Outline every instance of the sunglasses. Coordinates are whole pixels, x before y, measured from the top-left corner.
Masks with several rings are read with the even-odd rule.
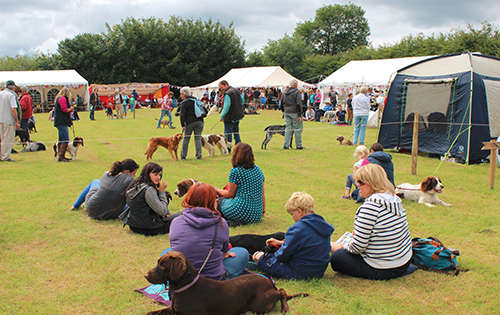
[[[361,181],[358,180],[357,182],[357,186],[359,187],[365,185],[365,183]]]

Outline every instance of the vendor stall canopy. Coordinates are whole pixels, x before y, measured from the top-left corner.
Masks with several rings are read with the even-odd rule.
[[[399,148],[411,150],[414,120],[416,115],[418,122],[418,145],[419,151],[454,157],[468,164],[481,162],[489,155],[489,151],[481,150],[483,142],[487,142],[500,136],[500,58],[474,53],[457,54],[459,53],[429,58],[399,70],[390,87],[381,123],[378,140],[385,148]]]

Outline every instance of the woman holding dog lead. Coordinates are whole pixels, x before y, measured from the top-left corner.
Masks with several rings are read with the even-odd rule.
[[[405,274],[409,266],[412,255],[412,243],[405,211],[400,198],[396,195],[393,184],[389,181],[383,168],[376,164],[368,164],[358,169],[354,176],[361,196],[366,198],[364,202],[358,209],[355,216],[354,229],[351,241],[344,244],[332,243],[333,252],[330,258],[331,267],[335,271],[357,277],[375,280],[386,280],[399,277]]]
[[[113,163],[111,170],[104,173],[101,180],[97,179],[93,180],[82,192],[70,210],[78,210],[85,201],[85,206],[88,216],[93,219],[104,220],[116,219],[123,212],[126,207],[126,199],[124,192],[134,180],[134,178],[139,166],[133,159],[125,159],[122,161],[117,161]]]
[[[234,247],[229,250],[229,228],[227,223],[216,208],[216,200],[217,194],[214,187],[206,183],[196,182],[188,191],[182,203],[184,209],[181,215],[172,221],[169,238],[171,247],[163,251],[161,256],[170,250],[182,252],[194,266],[204,276],[216,280],[221,280],[233,278],[242,274],[249,260],[249,252],[243,247]]]
[[[218,206],[230,226],[235,226],[260,222],[265,211],[264,175],[261,169],[255,163],[252,147],[245,143],[240,142],[234,148],[231,158],[232,168],[229,175],[229,179],[228,190],[217,189],[217,193],[220,197]]]
[[[170,193],[166,192],[167,184],[162,178],[162,167],[156,163],[150,162],[143,167],[140,175],[126,190],[127,203],[129,208],[120,215],[125,224],[129,225],[131,231],[142,235],[151,236],[169,233],[171,221],[181,213],[171,215],[168,209],[169,199],[171,199]]]
[[[203,117],[197,117],[195,113],[195,100],[191,93],[190,87],[185,87],[181,88],[180,93],[181,99],[183,100],[180,106],[180,120],[184,135],[181,152],[181,160],[186,160],[190,139],[193,132],[194,132],[195,143],[196,153],[196,157],[198,160],[202,159],[202,142],[201,137],[203,130],[204,125],[204,121]]]
[[[70,104],[71,93],[68,87],[63,87],[56,96],[54,106],[54,125],[58,130],[58,134],[57,151],[59,156],[58,159],[59,162],[69,162],[70,160],[65,157],[65,154],[70,140],[69,135],[69,130],[68,126],[72,126],[71,116],[71,112],[75,109]]]

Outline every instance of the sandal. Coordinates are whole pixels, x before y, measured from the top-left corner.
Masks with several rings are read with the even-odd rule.
[[[352,198],[348,195],[344,195],[340,198],[345,199],[350,199]]]

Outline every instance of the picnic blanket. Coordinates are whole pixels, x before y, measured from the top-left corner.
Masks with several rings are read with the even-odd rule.
[[[170,299],[169,301],[168,287],[165,287],[165,284],[153,284],[143,288],[135,290],[137,292],[143,293],[144,295],[168,306],[172,305]]]

